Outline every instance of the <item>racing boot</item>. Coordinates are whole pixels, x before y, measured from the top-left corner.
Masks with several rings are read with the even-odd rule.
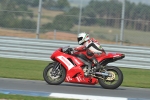
[[[93,70],[94,73],[100,70],[102,70],[102,66],[98,63],[97,59],[94,57],[93,60],[93,62],[95,65],[96,66]]]
[[[98,63],[96,65],[96,71],[102,70],[102,66]]]

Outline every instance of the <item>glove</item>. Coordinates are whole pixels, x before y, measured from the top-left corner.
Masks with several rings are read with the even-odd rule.
[[[73,54],[74,53],[74,49],[72,48],[68,48],[67,52],[68,50],[68,54]]]
[[[68,48],[68,51],[74,51],[73,48]]]

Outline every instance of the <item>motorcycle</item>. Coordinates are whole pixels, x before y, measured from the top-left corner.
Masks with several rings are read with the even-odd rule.
[[[62,83],[63,82],[75,83],[82,84],[95,85],[99,83],[100,84],[102,88],[109,89],[115,89],[119,87],[122,84],[123,80],[123,74],[121,70],[117,67],[113,66],[108,66],[107,64],[121,59],[125,57],[125,55],[121,53],[106,53],[103,49],[103,53],[100,56],[96,58],[98,62],[101,67],[98,71],[94,72],[95,66],[96,65],[92,63],[92,65],[90,69],[90,75],[87,76],[88,66],[84,64],[84,63],[81,59],[87,60],[88,61],[87,57],[85,55],[86,51],[72,53],[72,52],[69,46],[61,48],[60,48],[55,51],[54,52],[50,57],[54,62],[48,64],[48,66],[46,66],[43,72],[43,77],[46,82],[51,85],[58,85]]]

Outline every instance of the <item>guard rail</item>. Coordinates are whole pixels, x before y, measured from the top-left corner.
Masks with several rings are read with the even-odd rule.
[[[72,47],[78,46],[77,42],[67,41],[46,40],[42,39],[21,38],[14,37],[10,37],[0,36],[0,57],[11,58],[25,59],[34,60],[51,61],[50,56],[57,48],[69,45]],[[150,69],[150,48],[146,47],[130,46],[111,45],[105,44],[101,44],[103,48],[104,48],[106,52],[120,52],[125,54],[126,56],[125,58],[109,64],[109,65],[123,67],[133,68]]]

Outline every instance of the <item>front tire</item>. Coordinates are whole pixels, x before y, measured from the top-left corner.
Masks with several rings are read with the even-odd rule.
[[[101,78],[98,79],[99,83],[103,88],[108,89],[116,89],[117,88],[122,84],[123,80],[123,74],[121,70],[117,67],[111,66],[107,66],[105,69],[113,76],[109,77],[104,77],[104,79],[99,79]]]
[[[46,82],[51,85],[58,85],[65,81],[66,75],[66,71],[64,67],[60,64],[59,66],[59,70],[58,68],[57,71],[55,75],[52,74],[52,71],[55,65],[55,63],[51,63],[47,66],[46,67],[43,72],[43,77]]]

